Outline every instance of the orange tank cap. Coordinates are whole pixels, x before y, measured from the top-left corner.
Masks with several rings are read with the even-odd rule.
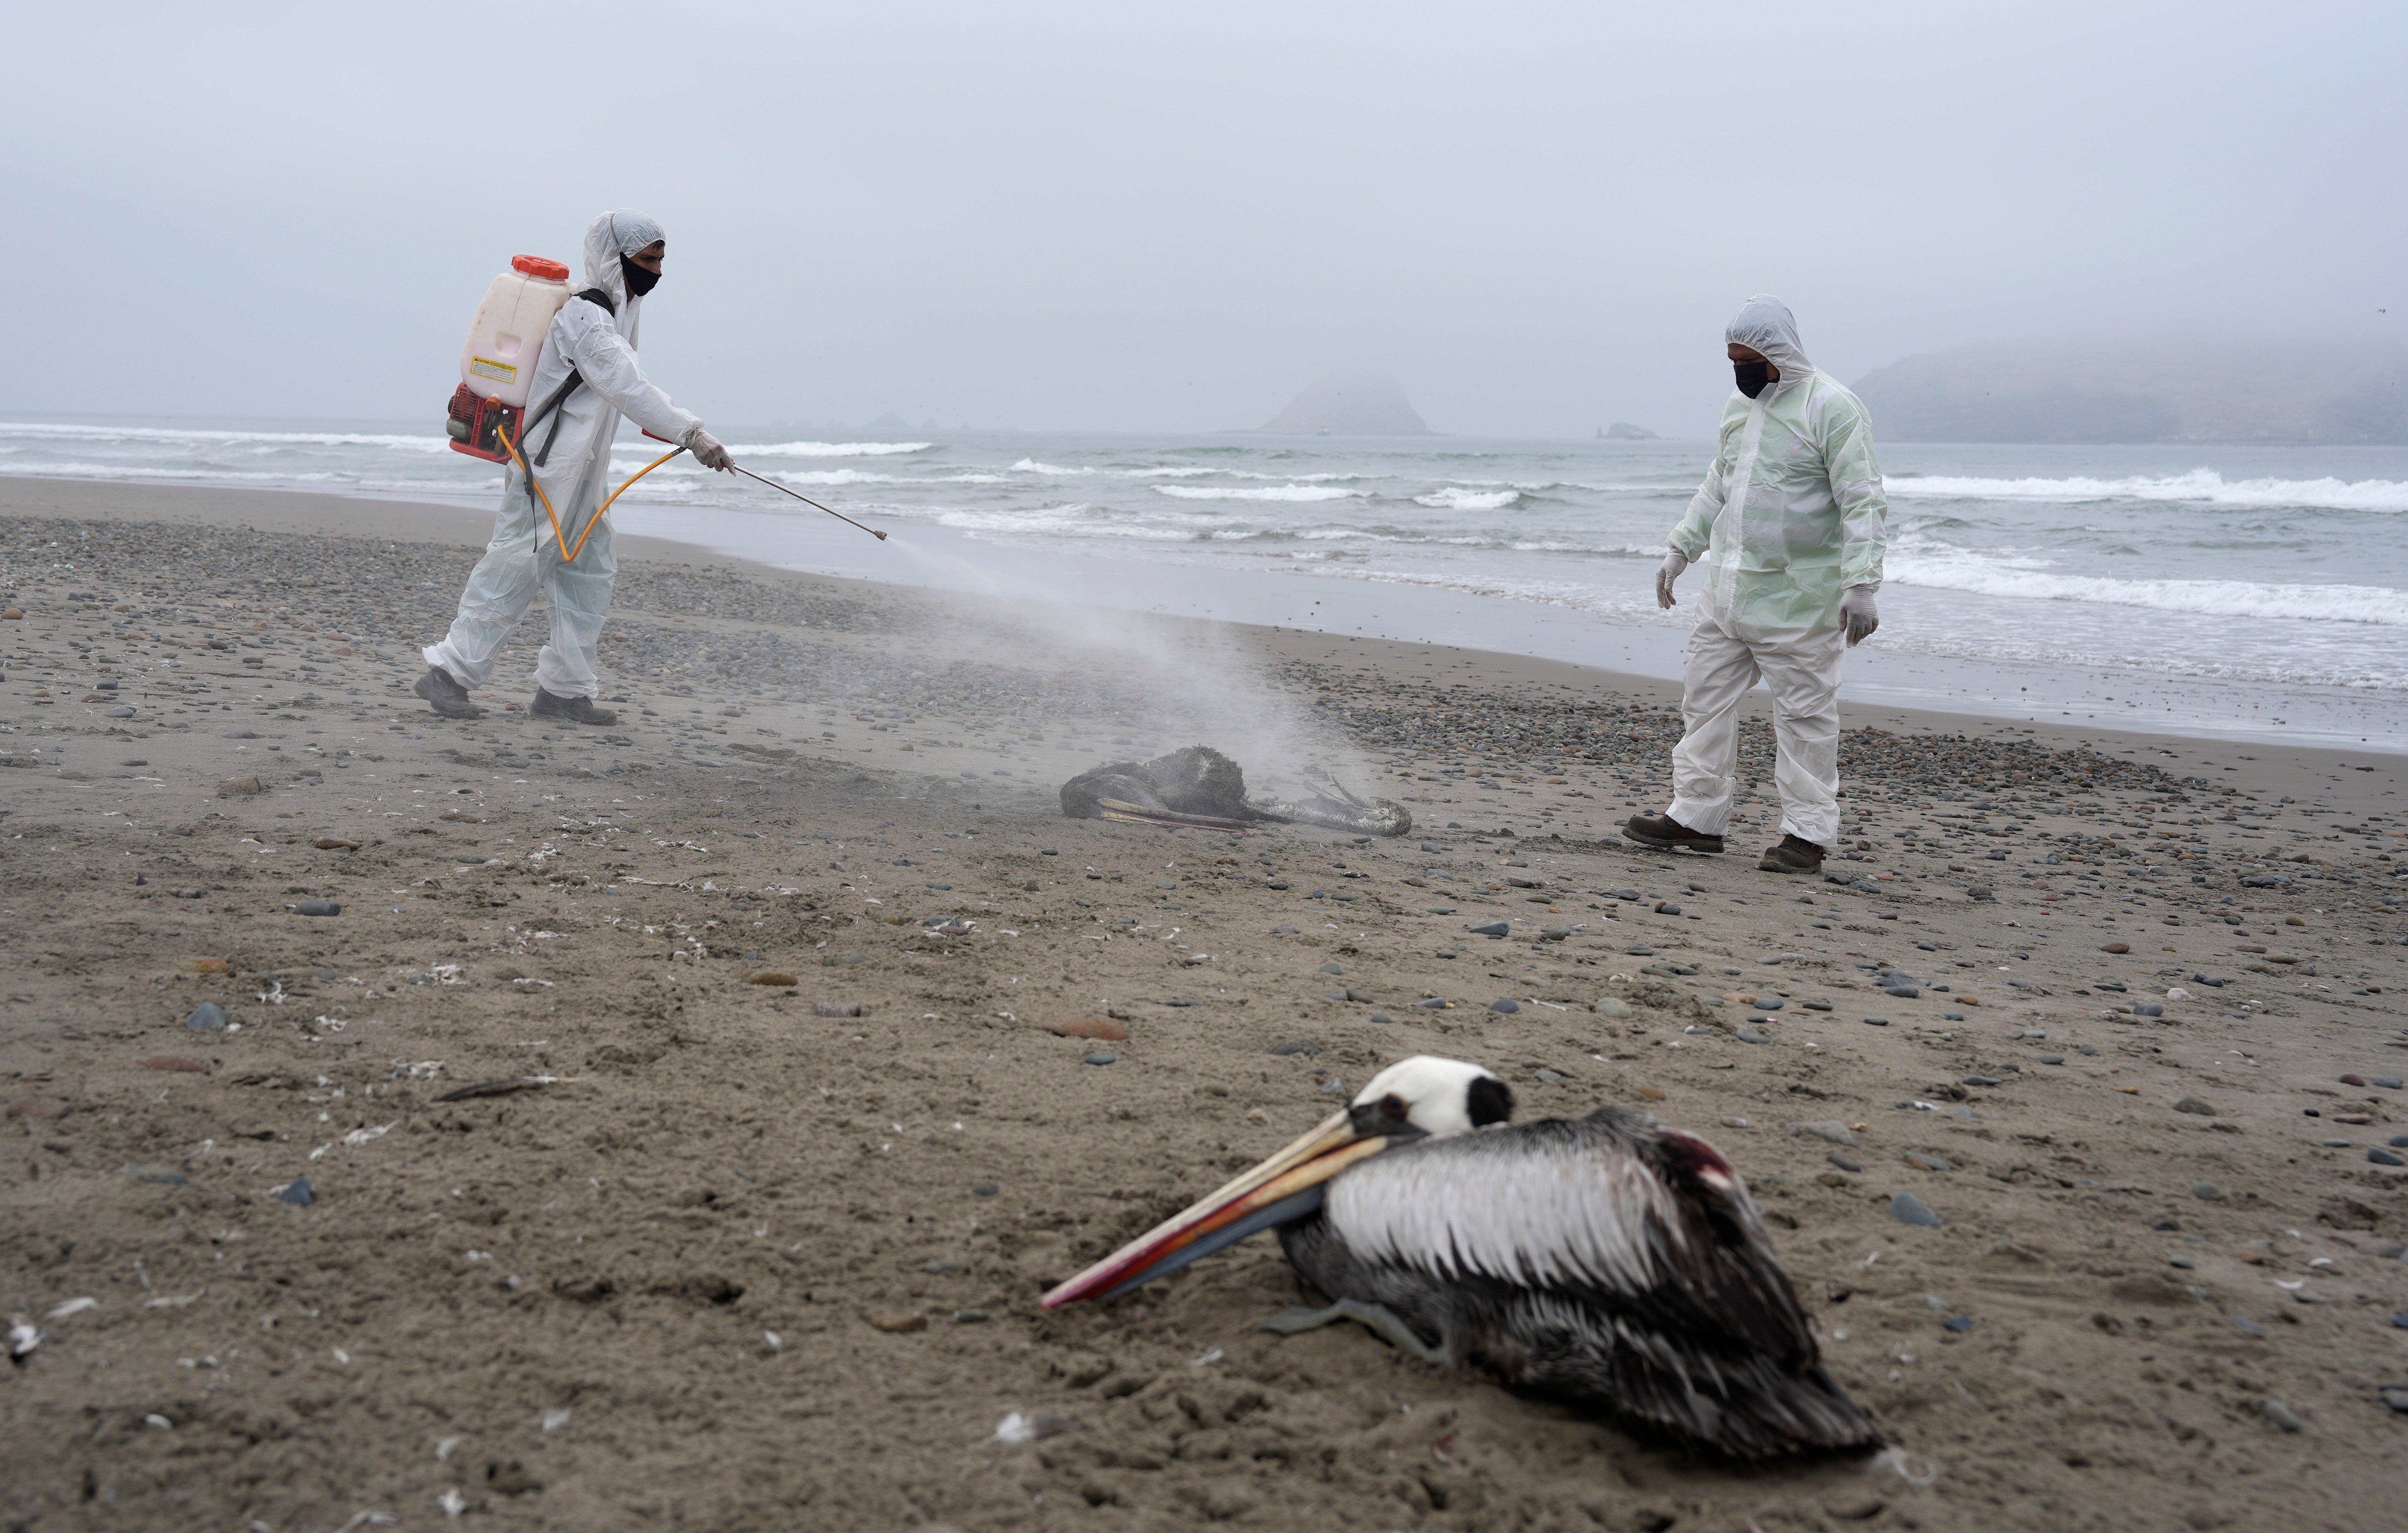
[[[565,282],[569,276],[569,268],[562,263],[539,256],[522,254],[512,257],[511,267],[518,272],[540,279]]]

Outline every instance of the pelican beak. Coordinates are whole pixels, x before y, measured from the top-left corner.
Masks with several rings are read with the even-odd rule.
[[[1228,1246],[1260,1230],[1308,1214],[1320,1205],[1324,1183],[1350,1167],[1389,1147],[1391,1138],[1361,1132],[1347,1112],[1341,1110],[1277,1153],[1184,1211],[1047,1293],[1039,1303],[1049,1309],[1084,1298],[1115,1297]]]

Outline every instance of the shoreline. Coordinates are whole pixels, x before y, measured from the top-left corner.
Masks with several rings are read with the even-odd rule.
[[[615,513],[624,545],[634,550],[669,542],[760,566],[1005,599],[1040,599],[1132,611],[1549,658],[1613,674],[1678,682],[1686,634],[1685,624],[1612,622],[1575,607],[1446,586],[1299,574],[1290,577],[1153,562],[1138,554],[1108,559],[972,538],[953,529],[914,521],[894,543],[877,544],[827,518],[626,503]],[[1847,656],[1842,705],[2042,726],[2076,738],[2085,733],[2224,743],[2231,750],[2326,751],[2408,757],[2408,719],[2384,708],[2381,697],[2337,689],[2292,689],[2197,677],[2159,677],[2128,666],[2005,665],[1891,649],[1877,638]],[[27,494],[60,505],[111,504],[120,494],[251,497],[250,505],[288,499],[310,505],[262,523],[344,531],[362,505],[382,507],[426,536],[481,545],[491,516],[472,506],[285,489],[223,489],[93,480],[13,480],[10,504]],[[2257,713],[2282,723],[2280,729],[2245,722]]]
[[[491,531],[492,514],[440,504],[289,491],[254,491],[31,480],[0,481],[0,516],[50,515],[218,525],[230,514],[263,531],[391,538],[481,548]],[[1870,725],[1926,732],[2025,735],[2060,749],[2093,747],[2122,755],[2154,754],[2171,769],[2205,770],[2298,796],[2310,784],[2356,788],[2352,776],[2390,784],[2408,774],[2408,758],[2375,747],[2300,746],[2202,734],[2079,725],[1868,700],[1857,695],[1857,655],[1852,653],[1841,697],[1842,731]],[[1390,660],[1440,650],[1478,656],[1484,675],[1526,674],[1567,685],[1583,677],[1600,686],[1679,707],[1677,655],[1670,675],[1517,652],[1211,617],[1147,613],[1155,622],[1225,629],[1268,653],[1301,658],[1318,642],[1359,645]],[[622,530],[617,537],[623,563],[667,563],[787,580],[879,586],[939,595],[946,588],[861,575],[826,575],[773,565],[696,542]],[[1023,596],[974,593],[970,597],[1001,608],[1051,606]],[[377,505],[392,522],[374,534],[357,524],[362,505]],[[1742,705],[1742,719],[1767,719],[1767,695],[1758,687]],[[858,533],[829,533],[838,547],[851,548]]]

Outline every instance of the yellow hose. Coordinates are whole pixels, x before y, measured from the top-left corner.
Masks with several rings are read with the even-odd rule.
[[[556,546],[566,549],[564,562],[574,563],[593,531],[610,506],[634,482],[687,449],[681,446],[674,448],[634,474],[606,499],[586,524],[574,548],[568,547],[556,511],[538,480],[518,447],[510,438],[506,428],[496,425],[497,437],[520,466],[543,505],[554,533]]]

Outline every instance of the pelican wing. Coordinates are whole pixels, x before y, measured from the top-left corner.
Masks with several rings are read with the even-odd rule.
[[[1810,1365],[1817,1352],[1788,1279],[1772,1252],[1755,1206],[1737,1175],[1708,1144],[1637,1114],[1608,1108],[1579,1121],[1554,1120],[1498,1127],[1402,1146],[1345,1171],[1326,1190],[1326,1216],[1351,1252],[1367,1262],[1414,1269],[1455,1282],[1488,1282],[1612,1311],[1644,1326],[1721,1336],[1726,1343]]]

